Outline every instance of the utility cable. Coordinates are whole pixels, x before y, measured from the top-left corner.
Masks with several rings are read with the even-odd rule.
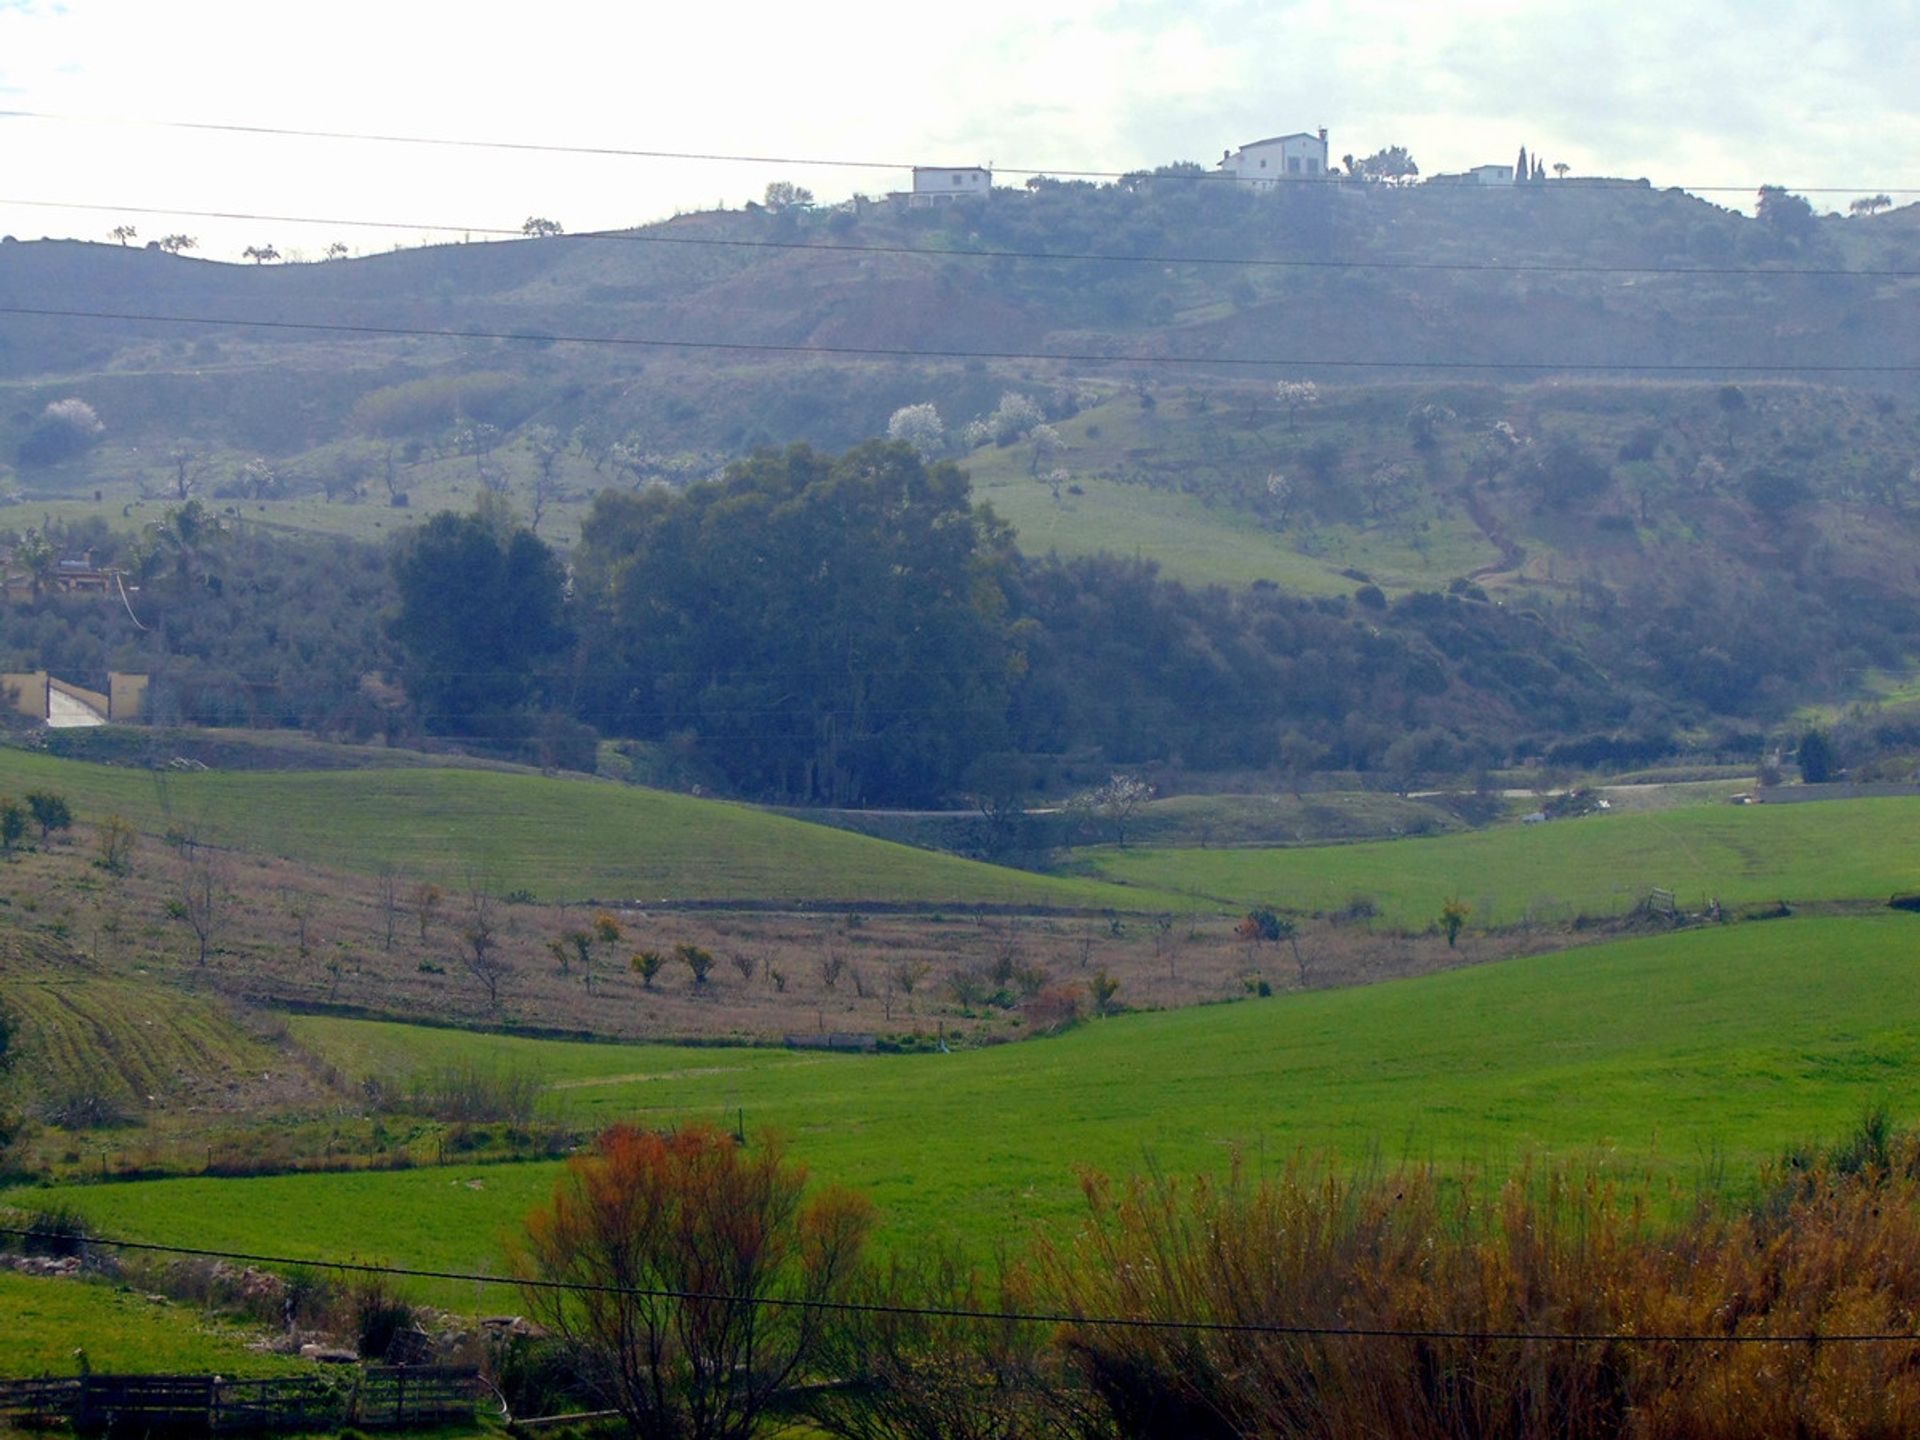
[[[1095,180],[1211,182],[1240,180],[1236,173],[1202,169],[1170,171],[1162,169],[1107,170],[990,166],[922,166],[912,161],[709,152],[417,135],[135,117],[84,115],[23,109],[0,109],[0,118],[276,137],[547,154],[562,154],[638,159],[899,171],[980,168],[996,174]],[[1557,189],[1651,189],[1645,180],[1607,177],[1574,177],[1537,182],[1514,188],[1549,193]],[[1780,186],[1768,186],[1803,194],[1920,194],[1920,187],[1862,186]],[[1365,183],[1343,174],[1328,173],[1318,176],[1288,176],[1275,185],[1341,185]],[[1756,184],[1663,186],[1700,193],[1755,193],[1763,187]],[[1490,194],[1508,187],[1478,187],[1462,184],[1463,191],[1483,188]]]
[[[499,1275],[273,1255],[0,1227],[0,1235],[64,1245],[98,1245],[117,1249],[262,1266],[329,1270],[344,1273],[474,1284],[547,1292],[617,1295],[637,1299],[709,1304],[752,1305],[823,1312],[1002,1323],[1201,1333],[1242,1334],[1335,1339],[1440,1341],[1473,1343],[1743,1345],[1920,1344],[1920,1333],[1887,1331],[1776,1334],[1671,1332],[1424,1329],[1378,1326],[1336,1326],[1270,1322],[1085,1315],[1069,1311],[1017,1311],[729,1293]]]
[[[1078,364],[1326,370],[1411,370],[1470,372],[1681,374],[1920,374],[1920,363],[1800,363],[1504,361],[1322,358],[1291,356],[1257,357],[978,350],[680,339],[481,329],[465,330],[339,322],[183,315],[11,305],[0,305],[0,315],[57,319],[242,328],[412,338],[599,345],[628,348],[885,359],[1026,361]]]
[[[667,246],[901,256],[942,260],[993,259],[1026,261],[1356,271],[1637,276],[1777,277],[1906,279],[1920,278],[1920,269],[1879,268],[1646,265],[1571,265],[1482,261],[1358,260],[1031,250],[988,248],[941,249],[923,246],[648,233],[641,230],[596,230],[543,238],[543,243],[593,241]],[[525,228],[365,219],[38,200],[0,197],[0,206],[280,224],[489,236],[526,240]]]

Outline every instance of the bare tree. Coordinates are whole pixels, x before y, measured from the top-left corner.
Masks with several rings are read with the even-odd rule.
[[[399,914],[401,910],[402,874],[396,866],[386,865],[381,868],[376,878],[376,901],[379,907],[383,932],[383,949],[392,951]]]
[[[409,898],[417,923],[420,942],[424,944],[427,940],[430,926],[444,899],[444,893],[439,886],[422,880],[412,889]]]
[[[500,984],[514,972],[514,967],[501,949],[498,920],[498,902],[483,881],[473,880],[468,883],[465,908],[462,918],[462,938],[465,948],[461,958],[462,968],[486,990],[489,1008],[498,1010]]]
[[[536,466],[531,495],[529,529],[536,534],[548,506],[561,495],[561,487],[557,474],[558,463],[565,453],[566,445],[552,426],[537,426],[530,432],[528,441]]]
[[[177,443],[167,450],[166,459],[174,471],[174,496],[183,503],[189,499],[200,480],[204,478],[207,468],[206,462],[198,450],[184,443]]]
[[[176,900],[169,908],[170,912],[188,926],[197,943],[196,964],[204,966],[225,928],[233,903],[231,879],[225,860],[217,851],[202,849],[183,864]]]

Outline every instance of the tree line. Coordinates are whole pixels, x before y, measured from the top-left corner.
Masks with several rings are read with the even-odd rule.
[[[1301,776],[1320,769],[1373,774],[1398,784],[1538,757],[1565,764],[1646,764],[1700,731],[1756,751],[1767,713],[1830,668],[1820,657],[1892,656],[1912,610],[1883,592],[1783,605],[1704,572],[1669,593],[1616,598],[1596,588],[1549,616],[1491,603],[1472,585],[1390,598],[1361,582],[1350,597],[1299,598],[1262,582],[1239,590],[1177,584],[1141,558],[1026,556],[990,508],[974,505],[964,472],[905,443],[872,441],[835,456],[803,445],[756,453],[707,483],[603,492],[564,559],[488,493],[473,513],[436,515],[387,549],[340,540],[275,537],[189,500],[130,538],[95,523],[40,537],[47,552],[84,550],[126,572],[126,596],[39,594],[12,608],[0,660],[84,680],[109,668],[151,673],[150,714],[162,722],[296,727],[343,738],[443,742],[571,768],[594,769],[598,736],[653,743],[679,769],[755,799],[835,805],[935,805],[983,796],[999,801],[1136,766]]]
[[[1197,768],[1467,769],[1504,758],[1522,733],[1621,723],[1628,706],[1592,667],[1537,619],[1459,596],[1414,596],[1373,608],[1343,599],[1300,600],[1269,586],[1189,589],[1139,559],[1025,557],[991,509],[973,505],[964,472],[899,443],[872,441],[835,457],[803,445],[759,453],[686,490],[605,491],[594,504],[567,572],[538,539],[495,514],[439,515],[400,545],[395,562],[401,671],[429,732],[523,742],[556,715],[604,734],[655,740],[695,753],[738,792],[787,802],[850,805],[938,803],[981,788],[1015,756],[1097,764],[1163,762]]]

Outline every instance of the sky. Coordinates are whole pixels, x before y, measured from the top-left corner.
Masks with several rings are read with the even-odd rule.
[[[222,0],[0,0],[0,112],[0,150],[0,233],[106,240],[115,225],[135,226],[136,242],[184,232],[212,259],[269,243],[287,258],[316,258],[334,241],[356,254],[515,229],[537,215],[576,231],[626,226],[760,198],[770,180],[794,180],[825,202],[903,188],[910,164],[994,164],[1015,185],[1030,171],[1117,171],[1183,160],[1210,162],[1248,139],[1327,126],[1333,156],[1407,145],[1426,174],[1511,159],[1520,146],[1579,175],[1639,177],[1745,207],[1759,183],[1787,184],[1827,211],[1866,193],[1920,199],[1920,0],[1614,0],[1447,0],[1420,4],[1378,0],[976,0],[952,10],[859,0],[734,4],[343,0],[287,8]],[[241,126],[759,158],[691,160],[235,134],[180,125]],[[180,210],[321,219],[213,219]]]

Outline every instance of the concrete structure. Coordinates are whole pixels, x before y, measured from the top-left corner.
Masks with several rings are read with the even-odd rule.
[[[985,199],[992,193],[992,170],[982,167],[916,167],[912,171],[913,189],[904,197],[910,208],[919,208],[969,199]]]
[[[1474,167],[1466,172],[1438,174],[1431,177],[1431,183],[1446,183],[1509,187],[1515,184],[1515,170],[1513,164],[1487,164]]]
[[[0,673],[0,699],[15,711],[59,729],[114,723],[135,723],[143,717],[149,676],[109,672],[107,691],[101,692],[74,685],[43,671]]]
[[[1234,151],[1226,151],[1216,168],[1219,172],[1233,176],[1243,183],[1259,186],[1268,186],[1291,180],[1318,180],[1328,175],[1328,142],[1326,129],[1322,127],[1317,134],[1297,133],[1251,142]]]

